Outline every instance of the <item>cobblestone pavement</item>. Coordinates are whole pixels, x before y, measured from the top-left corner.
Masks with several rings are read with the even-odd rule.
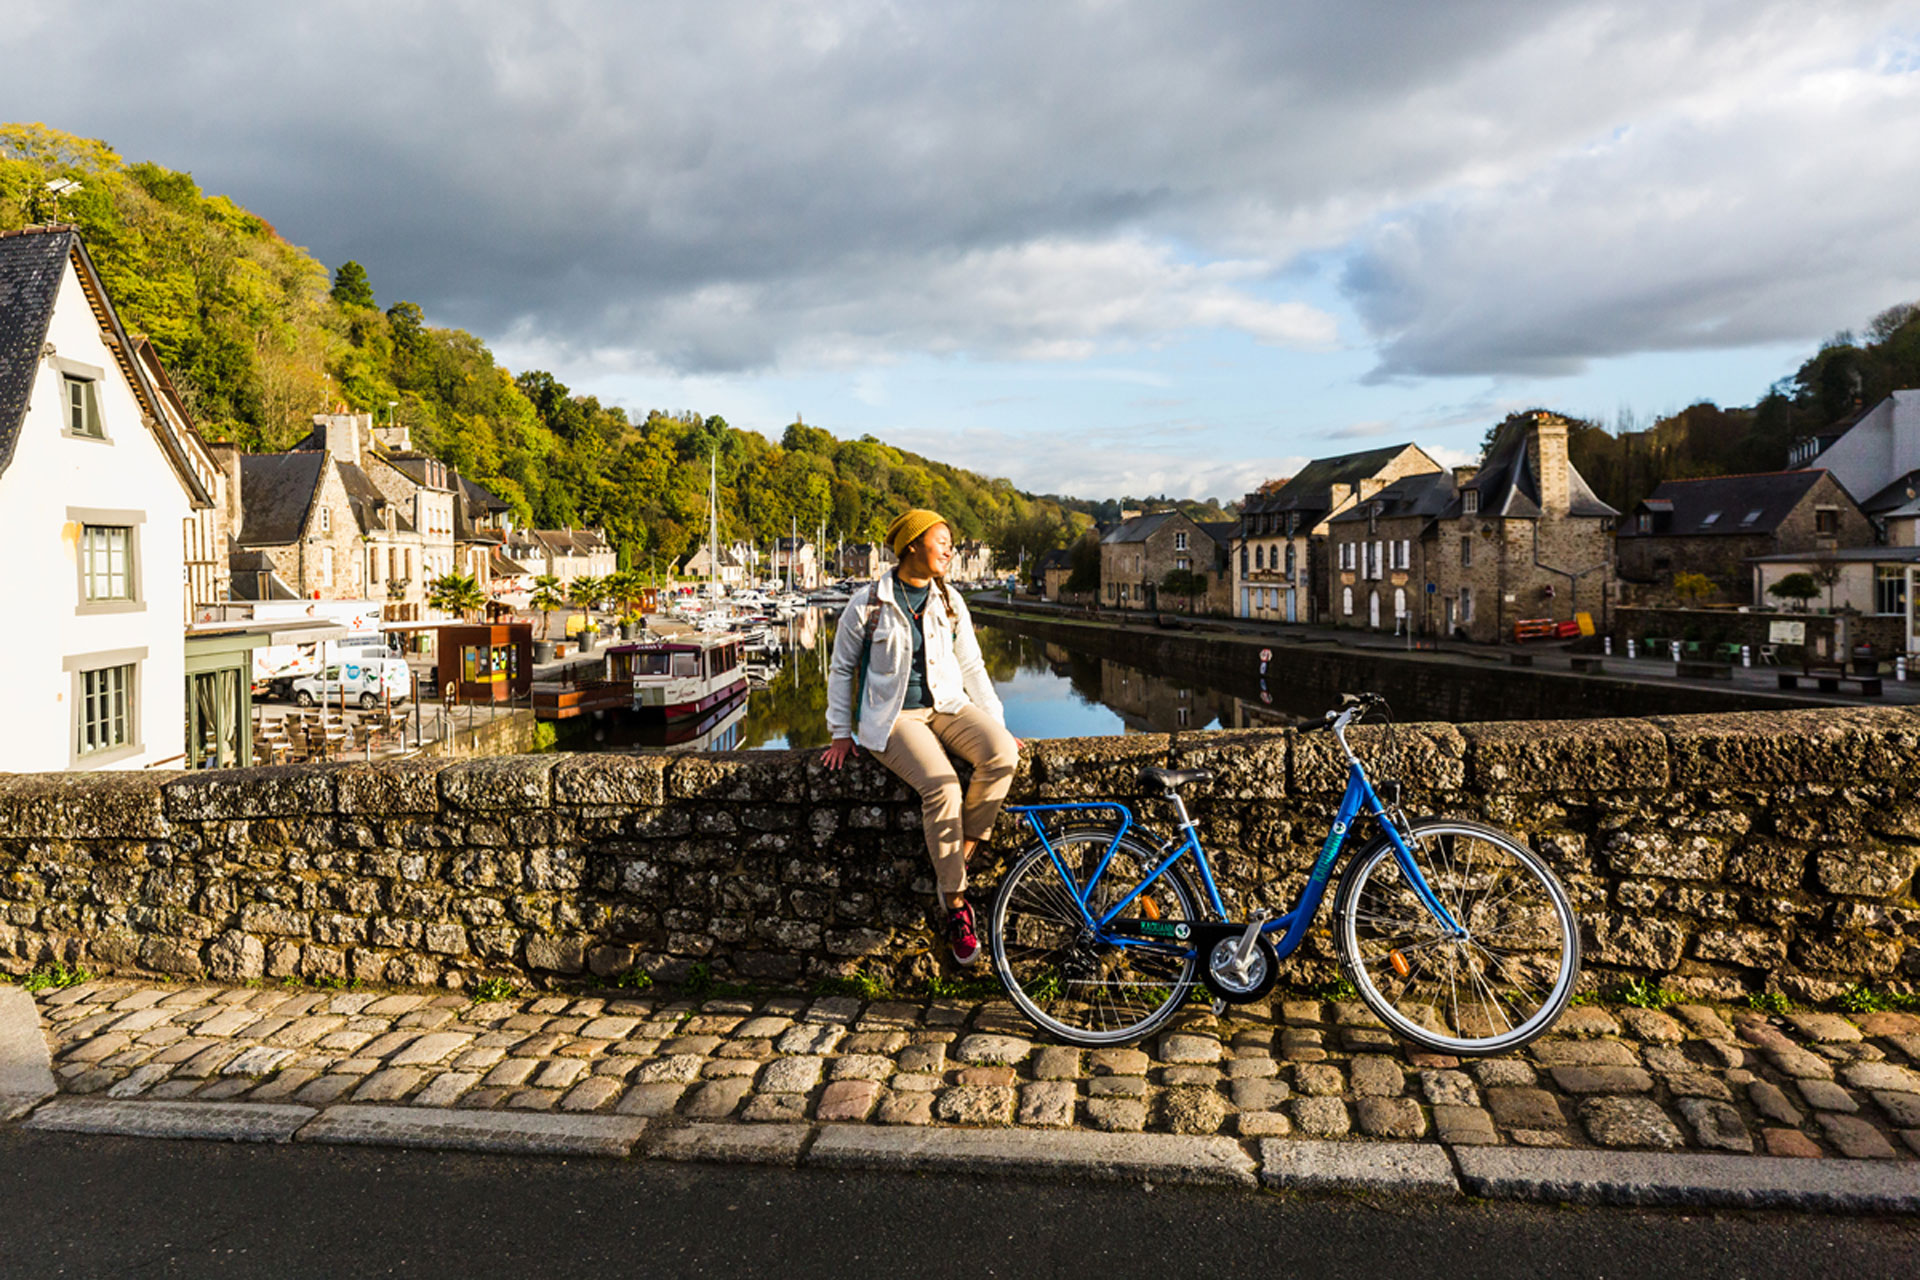
[[[1218,1020],[1197,1005],[1170,1030],[1134,1048],[1083,1051],[1034,1040],[1031,1027],[1007,1003],[881,1002],[785,995],[703,1000],[545,995],[478,1003],[459,995],[144,984],[105,980],[41,994],[37,1001],[62,1093],[117,1098],[228,1100],[325,1105],[350,1102],[751,1123],[809,1121],[886,1126],[944,1126],[1438,1141],[1452,1146],[1589,1147],[1909,1161],[1920,1156],[1920,1016],[1904,1013],[1770,1015],[1687,1004],[1662,1012],[1629,1007],[1569,1009],[1554,1033],[1514,1055],[1465,1062],[1397,1044],[1359,1004],[1283,999]]]

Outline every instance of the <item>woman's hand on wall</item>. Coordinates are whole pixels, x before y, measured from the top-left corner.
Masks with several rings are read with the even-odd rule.
[[[851,737],[835,738],[831,745],[824,750],[821,758],[824,766],[830,770],[838,770],[855,751],[855,743]]]

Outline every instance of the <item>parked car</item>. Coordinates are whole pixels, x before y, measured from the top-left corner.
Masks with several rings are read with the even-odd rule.
[[[397,658],[359,658],[330,664],[319,673],[295,679],[292,683],[292,694],[298,705],[307,706],[328,702],[355,701],[363,708],[370,709],[385,701],[398,704],[411,694],[411,676],[407,662]]]

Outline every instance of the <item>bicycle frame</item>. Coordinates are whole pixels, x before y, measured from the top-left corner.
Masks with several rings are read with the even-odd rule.
[[[1177,792],[1171,798],[1181,823],[1184,838],[1128,895],[1095,918],[1088,904],[1127,832],[1135,826],[1129,807],[1114,801],[1006,807],[1026,818],[1040,840],[1081,916],[1081,924],[1104,944],[1192,954],[1193,948],[1176,949],[1163,940],[1123,936],[1110,928],[1147,889],[1191,852],[1215,917],[1224,921],[1226,912],[1195,824]],[[1449,935],[1463,938],[1466,934],[1434,894],[1393,821],[1344,737],[1344,720],[1332,726],[1349,763],[1346,787],[1335,817],[1301,895],[1289,911],[1261,923],[1262,936],[1285,931],[1274,947],[1279,958],[1287,958],[1299,947],[1318,911],[1354,823],[1364,811],[1377,820],[1403,873],[1424,906]],[[1083,887],[1067,869],[1046,830],[1041,815],[1074,811],[1112,811],[1121,814],[1121,823],[1096,868]]]

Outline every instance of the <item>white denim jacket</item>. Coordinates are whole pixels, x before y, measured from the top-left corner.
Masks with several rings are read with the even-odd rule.
[[[837,627],[828,682],[827,723],[832,738],[852,737],[859,746],[876,752],[884,749],[904,702],[912,658],[912,621],[895,595],[895,579],[891,571],[855,593],[843,611]],[[926,683],[936,711],[954,714],[970,701],[1004,726],[1004,711],[986,670],[965,602],[956,590],[943,594],[937,585],[931,588],[922,621],[926,648]],[[857,726],[853,724],[853,698],[864,635],[868,603],[879,604]],[[950,619],[945,602],[950,595],[955,615]]]

